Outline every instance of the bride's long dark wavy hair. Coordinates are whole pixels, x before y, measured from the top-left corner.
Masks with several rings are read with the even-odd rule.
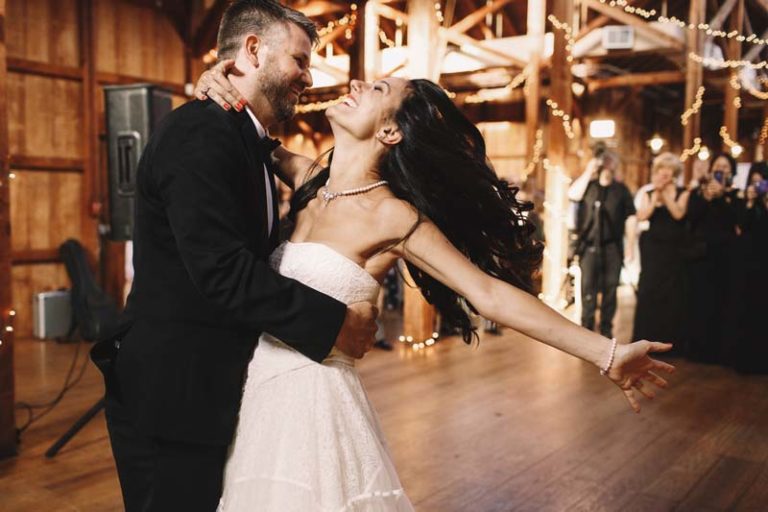
[[[380,175],[395,196],[410,203],[425,217],[431,220],[459,250],[483,271],[528,292],[533,293],[532,276],[541,263],[542,245],[532,237],[535,229],[523,213],[532,209],[532,204],[516,199],[518,190],[497,177],[487,158],[485,143],[479,130],[465,117],[441,88],[429,80],[410,80],[408,94],[393,117],[403,136],[401,141],[386,152],[379,164]],[[477,335],[473,327],[465,304],[474,311],[472,306],[455,292],[408,262],[408,270],[427,301],[436,307],[448,327],[460,329],[465,342],[470,343]],[[314,198],[327,181],[331,169],[327,165],[297,190],[291,202],[291,219]]]

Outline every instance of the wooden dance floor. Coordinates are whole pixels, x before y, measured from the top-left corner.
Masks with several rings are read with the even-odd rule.
[[[481,512],[565,510],[638,511],[684,510],[689,511],[766,510],[768,502],[768,377],[743,377],[726,368],[678,362],[678,373],[671,378],[672,388],[651,403],[643,402],[643,412],[636,416],[626,406],[620,393],[589,366],[508,331],[501,336],[485,336],[477,350],[454,339],[445,340],[424,353],[374,351],[358,366],[380,417],[404,485],[419,512]],[[53,461],[42,456],[47,447],[99,398],[103,388],[95,367],[89,366],[80,384],[69,392],[60,405],[23,434],[19,457],[0,462],[0,511],[121,511],[119,491],[102,412]],[[60,389],[76,346],[22,339],[16,344],[17,399],[29,402],[46,401]],[[19,411],[18,423],[25,421],[24,411]],[[620,320],[624,334],[628,324]]]

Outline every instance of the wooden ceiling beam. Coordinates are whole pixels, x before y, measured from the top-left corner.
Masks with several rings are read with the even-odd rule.
[[[596,0],[583,0],[587,7],[626,25],[633,27],[639,32],[652,39],[661,41],[679,51],[683,51],[684,47],[683,42],[665,32],[657,29],[636,16],[614,7],[603,4]]]
[[[604,89],[625,87],[648,86],[660,85],[674,83],[681,83],[685,82],[685,74],[681,71],[657,71],[659,72],[639,73],[630,73],[622,75],[604,78],[588,79],[587,84],[589,93]]]
[[[743,59],[749,61],[753,61],[759,58],[762,51],[766,49],[766,45],[753,45],[750,50],[745,53]],[[761,36],[762,39],[768,39],[768,29],[766,29]]]
[[[220,20],[229,3],[229,0],[217,0],[207,12],[200,26],[196,31],[192,38],[191,45],[194,57],[199,57],[215,46]]]
[[[526,62],[494,49],[488,47],[484,45],[479,41],[464,34],[456,32],[451,29],[439,27],[439,35],[449,42],[461,46],[466,46],[476,51],[477,55],[474,56],[496,65],[508,65],[520,67],[525,67]],[[375,7],[380,16],[394,20],[401,19],[404,23],[408,23],[409,15],[389,6],[379,4]]]
[[[307,2],[299,3],[294,2],[292,8],[299,10],[307,16],[311,18],[344,11],[344,10],[348,8],[332,1],[324,0],[311,0]]]
[[[613,19],[606,15],[602,15],[589,22],[578,33],[575,38],[576,43],[592,31],[602,27],[609,23]],[[639,0],[631,3],[632,6],[638,8],[642,8],[650,2],[650,0]]]
[[[319,44],[317,46],[318,49],[325,47],[328,43],[334,42],[340,37],[345,34],[348,27],[344,25],[339,25],[330,32],[320,38]]]
[[[473,12],[451,26],[450,30],[459,33],[465,33],[474,26],[484,20],[485,16],[496,12],[512,2],[514,0],[496,0],[491,3]]]
[[[720,7],[714,17],[710,20],[709,25],[712,30],[720,30],[728,16],[732,11],[738,0],[726,0]]]

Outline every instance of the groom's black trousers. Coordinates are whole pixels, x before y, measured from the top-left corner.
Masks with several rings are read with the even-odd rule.
[[[126,512],[170,512],[174,511],[195,512],[212,512],[216,510],[222,489],[223,472],[227,451],[227,446],[209,446],[177,442],[148,437],[137,431],[123,407],[108,397],[106,408],[107,424],[121,487]]]

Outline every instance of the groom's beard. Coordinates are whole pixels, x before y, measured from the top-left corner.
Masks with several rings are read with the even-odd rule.
[[[277,121],[280,122],[288,120],[294,116],[296,104],[294,102],[291,84],[286,82],[284,78],[279,76],[276,77],[267,75],[264,80],[259,82],[262,93],[272,107]]]

